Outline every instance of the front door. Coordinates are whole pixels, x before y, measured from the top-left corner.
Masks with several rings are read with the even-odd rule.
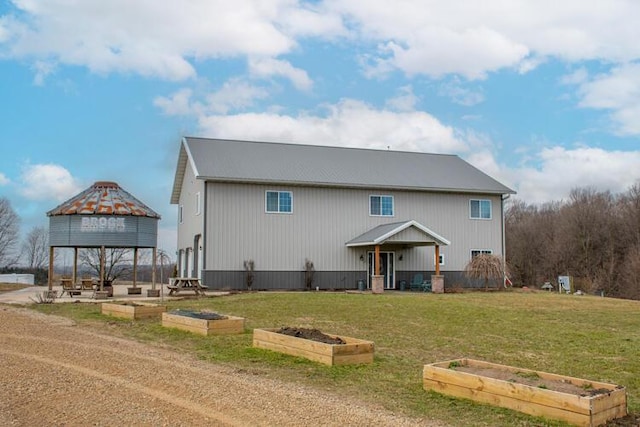
[[[380,273],[384,278],[384,289],[395,289],[395,252],[380,252]],[[371,289],[371,277],[375,272],[374,260],[375,252],[368,252],[368,263],[369,267],[368,272],[368,282],[367,287]]]

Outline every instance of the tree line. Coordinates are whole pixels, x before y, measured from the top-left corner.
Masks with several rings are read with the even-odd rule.
[[[608,296],[640,300],[640,183],[636,183],[623,193],[613,194],[609,191],[598,191],[592,187],[572,189],[567,201],[559,201],[536,205],[517,200],[510,201],[505,213],[506,260],[510,270],[510,279],[515,285],[530,286],[539,286],[548,281],[557,286],[557,277],[565,275],[573,278],[575,289],[590,293],[602,293]]]

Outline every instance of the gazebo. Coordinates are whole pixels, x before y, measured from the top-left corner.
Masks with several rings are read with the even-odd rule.
[[[90,187],[48,212],[49,222],[49,268],[48,289],[52,290],[54,254],[55,248],[74,248],[74,256],[72,282],[76,284],[77,276],[78,248],[98,248],[100,252],[100,266],[99,291],[104,291],[105,277],[105,252],[107,248],[130,248],[134,249],[133,264],[133,286],[136,287],[137,273],[138,249],[149,248],[153,249],[152,259],[152,289],[148,291],[148,296],[159,296],[159,292],[156,288],[156,277],[157,228],[160,215],[123,189],[116,182],[106,181],[97,181]]]

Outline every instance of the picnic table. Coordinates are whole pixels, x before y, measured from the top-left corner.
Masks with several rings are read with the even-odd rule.
[[[201,284],[200,279],[196,278],[187,278],[177,277],[175,278],[170,278],[170,284],[167,286],[169,290],[169,295],[177,295],[179,292],[187,290],[188,291],[193,291],[197,296],[201,295],[205,295],[205,291],[209,288],[206,286]]]

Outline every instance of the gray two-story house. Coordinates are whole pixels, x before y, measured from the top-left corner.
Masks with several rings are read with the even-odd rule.
[[[245,261],[253,261],[253,289],[305,289],[305,263],[310,262],[314,265],[313,287],[321,289],[353,289],[363,285],[371,286],[373,276],[381,276],[384,289],[397,289],[402,280],[409,282],[418,274],[443,276],[446,286],[465,286],[464,267],[476,254],[504,255],[504,227],[503,214],[505,200],[513,191],[456,156],[424,153],[184,137],[181,141],[171,200],[178,208],[178,276],[200,278],[210,289],[246,289]]]

